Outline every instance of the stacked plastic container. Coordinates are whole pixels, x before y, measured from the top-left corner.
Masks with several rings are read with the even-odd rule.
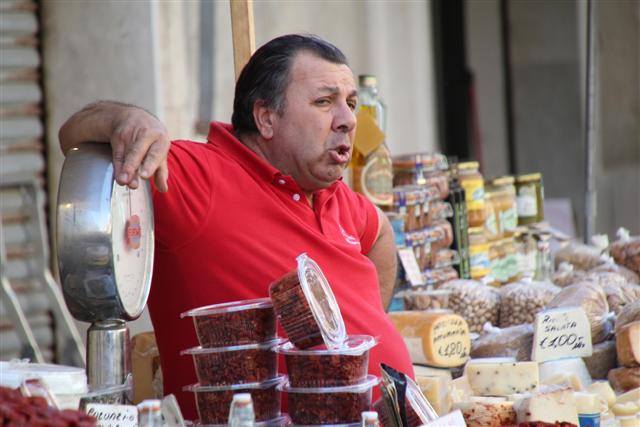
[[[399,219],[403,230],[396,229],[396,234],[404,234],[404,241],[399,244],[412,249],[427,285],[438,285],[447,281],[458,278],[458,273],[454,267],[461,261],[457,250],[450,249],[454,239],[453,229],[450,220],[454,213],[453,207],[447,200],[449,192],[448,162],[443,154],[414,154],[394,157],[394,205],[393,212],[388,214],[395,223]],[[426,292],[432,292],[428,289],[418,289],[414,288],[404,292],[405,304],[418,309],[436,308],[420,306]],[[446,298],[438,298],[438,304],[446,303]]]
[[[275,316],[272,302],[267,298],[220,304],[202,307],[183,313],[180,317],[192,317],[200,345],[182,352],[193,357],[198,383],[184,388],[194,393],[199,417],[202,424],[224,424],[228,422],[229,407],[235,393],[251,393],[257,422],[266,426],[287,426],[287,418],[280,414],[281,398],[280,387],[285,381],[285,377],[277,374],[277,355],[271,350],[282,342],[276,336]]]
[[[372,388],[378,384],[378,377],[367,375],[369,351],[377,343],[373,337],[361,335],[348,336],[339,308],[329,285],[319,266],[304,253],[297,258],[298,268],[270,285],[270,295],[277,318],[290,340],[275,347],[277,353],[283,354],[289,377],[287,381],[277,387],[287,395],[289,415],[294,424],[302,425],[340,424],[359,423],[362,412],[369,410],[371,405]]]

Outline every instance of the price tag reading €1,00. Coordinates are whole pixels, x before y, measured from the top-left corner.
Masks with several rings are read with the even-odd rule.
[[[417,262],[415,254],[411,248],[402,248],[398,250],[398,254],[403,267],[405,272],[406,278],[408,279],[412,286],[417,286],[425,284],[424,278]]]
[[[540,362],[570,357],[587,357],[592,355],[591,326],[582,307],[571,307],[546,310],[538,313],[535,320],[534,331],[534,339],[532,353],[532,360]]]

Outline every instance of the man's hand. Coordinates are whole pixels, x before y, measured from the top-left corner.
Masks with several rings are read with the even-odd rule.
[[[139,185],[139,178],[147,179],[154,175],[155,188],[164,193],[168,188],[168,174],[167,159],[170,143],[165,126],[154,116],[141,108],[114,102],[101,101],[89,105],[69,118],[61,128],[59,132],[60,145],[65,154],[70,149],[84,142],[100,142],[111,143],[115,176],[118,183],[136,189]]]

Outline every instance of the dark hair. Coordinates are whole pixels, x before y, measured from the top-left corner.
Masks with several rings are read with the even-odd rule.
[[[309,52],[323,59],[336,64],[347,64],[346,56],[334,45],[314,35],[291,34],[275,38],[259,48],[252,56],[243,69],[236,84],[232,119],[232,123],[237,135],[252,133],[258,131],[253,118],[253,108],[256,101],[262,100],[268,108],[272,108],[280,114],[285,110],[285,95],[290,79],[290,72],[295,56],[302,51]]]

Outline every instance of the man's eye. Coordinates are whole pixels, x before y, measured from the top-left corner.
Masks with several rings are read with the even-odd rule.
[[[348,102],[348,104],[351,110],[354,111],[355,111],[355,110],[357,106],[357,102]]]
[[[331,102],[327,99],[318,99],[320,100],[316,100],[316,104],[319,105],[327,105]]]

